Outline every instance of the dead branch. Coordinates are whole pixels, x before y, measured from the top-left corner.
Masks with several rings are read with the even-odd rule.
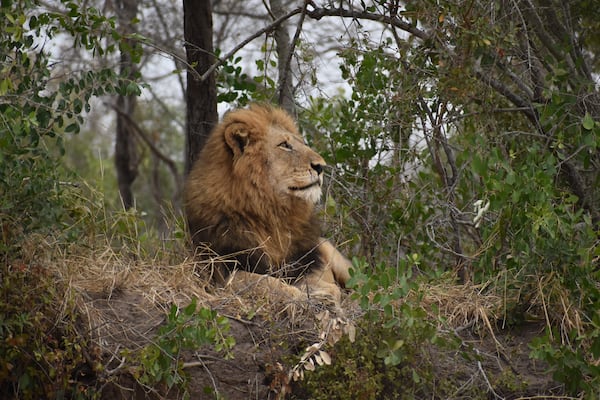
[[[306,15],[313,19],[318,20],[326,16],[336,16],[344,18],[361,19],[375,21],[393,26],[407,32],[424,41],[430,40],[433,36],[425,31],[420,29],[396,16],[388,16],[380,14],[361,11],[350,10],[342,8],[321,8],[317,7],[312,10],[307,10]]]

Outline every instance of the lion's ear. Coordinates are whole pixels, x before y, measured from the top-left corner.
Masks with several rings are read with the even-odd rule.
[[[227,144],[233,153],[235,158],[239,157],[244,151],[249,141],[249,134],[248,130],[246,126],[242,124],[232,124],[225,130],[224,135],[225,140]]]

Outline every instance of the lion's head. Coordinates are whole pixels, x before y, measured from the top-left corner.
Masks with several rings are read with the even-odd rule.
[[[300,198],[312,205],[320,199],[323,180],[322,172],[325,162],[321,156],[308,147],[291,119],[286,113],[279,109],[255,105],[246,110],[239,110],[227,114],[222,124],[222,129],[216,131],[214,137],[222,136],[221,140],[227,145],[228,161],[231,165],[232,178],[238,182],[253,183],[251,187],[243,187],[249,193],[255,190],[262,191],[261,195],[273,195],[276,202],[286,202],[286,199]]]
[[[254,105],[249,108],[229,112],[210,135],[191,171],[186,184],[185,195],[185,209],[194,244],[209,244],[214,251],[222,255],[236,254],[249,249],[257,249],[248,256],[237,257],[244,269],[265,273],[300,260],[307,265],[320,263],[314,249],[318,246],[320,230],[314,211],[314,205],[320,198],[325,162],[321,156],[307,146],[291,117],[281,109],[259,105]],[[298,275],[302,272],[284,272],[283,276]]]

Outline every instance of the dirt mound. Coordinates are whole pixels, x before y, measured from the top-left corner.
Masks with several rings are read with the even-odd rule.
[[[68,284],[81,316],[80,333],[89,339],[89,359],[97,386],[105,399],[154,398],[182,398],[185,394],[177,384],[144,385],[144,368],[152,368],[155,364],[166,370],[173,369],[174,376],[180,373],[187,375],[186,387],[191,398],[212,398],[218,395],[228,399],[272,398],[286,389],[292,373],[291,367],[283,367],[282,359],[302,355],[308,345],[321,343],[318,349],[328,341],[337,340],[344,333],[342,325],[332,330],[333,323],[337,321],[325,306],[317,302],[298,304],[275,292],[265,293],[252,287],[232,289],[228,287],[216,289],[206,280],[208,264],[190,260],[172,265],[158,265],[154,262],[128,261],[109,250],[99,254],[70,258],[53,265],[53,273]],[[169,365],[162,365],[160,360],[148,360],[149,347],[160,347],[161,327],[165,326],[174,306],[177,313],[189,306],[194,301],[196,310],[207,309],[227,318],[229,330],[223,334],[235,340],[235,346],[226,351],[217,351],[211,344],[192,349],[181,347]]]
[[[274,293],[265,293],[248,288],[234,291],[229,288],[214,289],[205,278],[207,265],[190,260],[172,265],[156,262],[127,261],[109,251],[84,258],[72,257],[56,267],[55,274],[68,283],[81,315],[80,332],[89,339],[90,376],[104,399],[158,398],[179,399],[188,395],[193,399],[213,398],[240,399],[268,399],[283,398],[290,392],[294,379],[315,368],[329,368],[328,364],[335,363],[335,344],[343,337],[349,338],[369,332],[355,333],[355,326],[363,312],[347,295],[341,310],[335,310],[318,303],[295,304]],[[422,305],[431,311],[431,319],[445,319],[446,325],[442,329],[454,329],[462,342],[462,352],[446,352],[431,348],[436,373],[440,379],[464,380],[464,387],[481,392],[483,397],[516,398],[520,396],[558,393],[560,389],[546,372],[546,367],[529,359],[528,342],[543,331],[543,325],[536,323],[522,324],[518,330],[502,330],[494,324],[502,307],[502,298],[483,292],[482,287],[455,285],[423,287]],[[149,350],[171,342],[160,342],[173,311],[182,312],[193,302],[195,308],[211,310],[228,320],[229,330],[223,334],[235,340],[235,345],[229,349],[211,344],[190,348],[183,347],[172,353],[167,365],[161,364],[165,360]],[[144,380],[144,370],[153,367],[174,372],[159,384]],[[173,377],[188,376],[185,386],[167,382]],[[473,354],[473,359],[465,363],[461,353]],[[509,383],[503,384],[504,375],[512,377]]]

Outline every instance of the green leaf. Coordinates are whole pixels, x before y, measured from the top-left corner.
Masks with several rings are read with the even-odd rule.
[[[8,89],[11,85],[11,83],[9,79],[5,79],[1,81],[0,82],[0,96],[1,96],[5,95],[8,91]]]
[[[138,96],[142,93],[138,84],[134,82],[130,82],[126,87],[126,95],[133,95]]]
[[[594,126],[594,121],[591,115],[587,112],[586,113],[582,120],[582,125],[584,129],[588,130],[592,130]]]
[[[188,316],[192,316],[195,312],[196,310],[196,298],[194,297],[193,296],[192,300],[189,305],[185,307],[184,312],[184,314]]]
[[[481,158],[477,155],[474,155],[471,163],[473,171],[477,174],[481,176],[485,175],[487,171],[487,162]]]
[[[80,127],[79,124],[76,123],[72,123],[66,127],[65,130],[66,133],[77,133],[80,131]]]

